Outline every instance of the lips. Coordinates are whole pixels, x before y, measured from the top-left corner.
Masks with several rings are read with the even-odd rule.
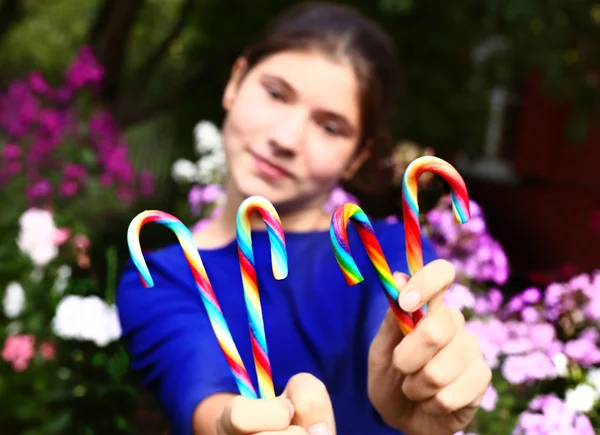
[[[251,153],[254,159],[256,169],[263,177],[274,180],[278,180],[291,177],[292,175],[289,171],[282,167],[277,165],[258,155],[254,153]]]

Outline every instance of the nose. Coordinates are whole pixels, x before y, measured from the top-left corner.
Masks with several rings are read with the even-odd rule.
[[[303,141],[307,124],[307,117],[304,111],[300,110],[291,110],[278,120],[273,127],[269,140],[269,144],[277,154],[287,156],[291,156],[297,153]]]

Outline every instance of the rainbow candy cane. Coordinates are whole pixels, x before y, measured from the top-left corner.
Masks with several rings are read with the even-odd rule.
[[[153,222],[165,225],[175,233],[181,245],[193,275],[195,283],[209,317],[212,327],[239,389],[241,395],[248,398],[258,398],[233,339],[208,277],[192,235],[186,226],[175,217],[165,212],[150,210],[138,214],[129,225],[127,236],[131,257],[139,272],[142,283],[145,287],[153,287],[154,283],[143,256],[139,240],[141,229],[145,223]]]
[[[330,229],[330,237],[336,259],[348,285],[354,285],[363,281],[363,277],[358,268],[352,256],[347,235],[347,225],[350,220],[355,224],[368,256],[371,261],[401,330],[404,334],[408,334],[414,327],[414,322],[410,315],[403,311],[399,305],[399,290],[396,284],[386,258],[376,237],[372,225],[364,212],[358,205],[347,203],[338,208],[332,218]]]
[[[467,189],[463,179],[454,167],[440,158],[432,156],[423,156],[410,163],[405,172],[403,180],[403,198],[402,205],[406,244],[406,253],[409,272],[412,276],[423,267],[423,261],[419,215],[419,208],[417,199],[418,181],[420,176],[427,171],[435,173],[443,177],[450,185],[454,216],[456,224],[465,224],[470,218],[469,199]],[[421,309],[414,313],[413,318],[416,324],[427,312],[427,307],[425,304]]]
[[[238,250],[245,300],[247,309],[252,348],[257,375],[260,398],[275,398],[271,368],[269,359],[259,294],[251,236],[251,216],[254,211],[258,211],[265,222],[270,242],[272,270],[276,280],[287,278],[288,270],[286,247],[283,228],[278,215],[272,204],[264,198],[259,196],[252,196],[243,201],[238,210],[236,232],[238,244]]]

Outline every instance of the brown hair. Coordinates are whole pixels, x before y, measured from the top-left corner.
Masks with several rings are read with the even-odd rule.
[[[351,7],[327,2],[303,2],[284,11],[269,27],[261,39],[247,48],[243,54],[249,69],[271,54],[288,50],[309,49],[316,49],[335,59],[341,56],[350,60],[359,81],[361,96],[361,117],[363,134],[359,147],[370,146],[371,155],[347,186],[351,190],[366,194],[380,193],[390,185],[391,173],[386,163],[392,150],[390,124],[395,106],[396,87],[398,79],[397,60],[395,46],[388,34],[379,26]]]

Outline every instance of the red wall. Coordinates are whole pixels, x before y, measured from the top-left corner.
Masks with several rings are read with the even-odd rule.
[[[589,133],[586,139],[580,143],[572,144],[567,142],[564,133],[567,126],[571,111],[569,105],[565,102],[555,101],[543,93],[540,88],[540,75],[532,75],[525,84],[519,126],[516,138],[516,153],[514,161],[518,174],[534,177],[549,184],[566,185],[572,185],[584,189],[591,189],[598,193],[600,189],[600,127],[599,123],[589,124]]]
[[[600,191],[587,191],[566,187],[513,187],[483,182],[465,177],[471,198],[483,207],[491,232],[504,246],[514,271],[518,275],[525,275],[532,271],[557,269],[566,264],[573,264],[583,271],[591,271],[600,267],[600,234],[592,231],[592,215],[599,210]]]
[[[540,91],[539,76],[533,75],[527,82],[524,90],[522,110],[519,118],[514,163],[516,171],[525,178],[520,186],[499,185],[465,177],[471,197],[483,206],[493,233],[505,246],[515,272],[519,274],[526,274],[532,271],[556,269],[568,263],[574,264],[582,271],[600,270],[600,234],[592,228],[594,215],[600,211],[600,129],[598,125],[592,126],[586,140],[579,144],[567,144],[563,134],[570,112],[567,104],[555,102]]]

